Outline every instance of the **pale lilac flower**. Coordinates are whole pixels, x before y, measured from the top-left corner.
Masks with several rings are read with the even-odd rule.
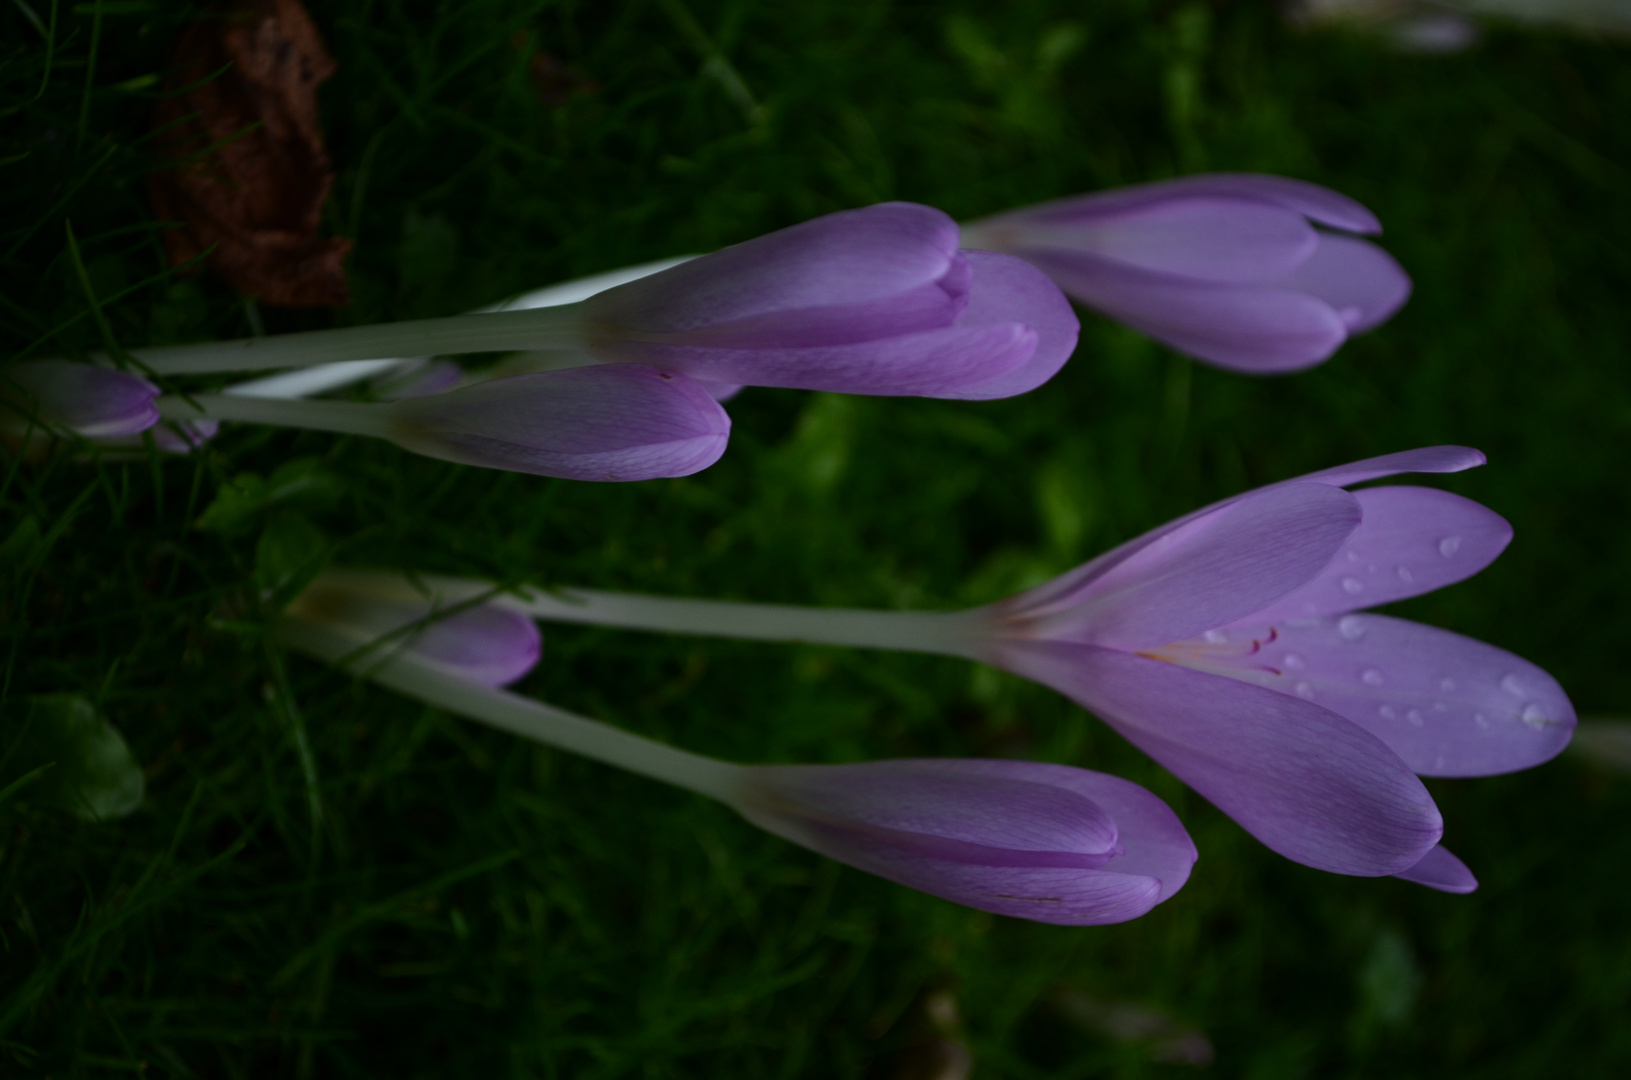
[[[960,251],[958,225],[939,210],[911,203],[889,203],[829,214],[671,267],[572,303],[254,339],[132,351],[152,371],[172,375],[301,367],[413,355],[521,350],[562,354],[560,365],[635,363],[683,373],[707,384],[777,386],[862,394],[978,399],[1008,396],[1034,388],[1055,374],[1074,349],[1080,326],[1069,304],[1048,277],[1022,260],[986,251]]]
[[[1088,925],[1122,922],[1144,914],[1183,886],[1197,855],[1192,842],[1173,812],[1149,791],[1120,778],[1062,765],[1012,760],[908,759],[842,765],[748,766],[733,804],[753,824],[829,857],[893,881],[977,909],[1046,923]]]
[[[1018,255],[1045,271],[1069,296],[1184,353],[1220,366],[1253,373],[1288,372],[1316,365],[1330,356],[1350,335],[1370,329],[1389,318],[1409,297],[1411,281],[1390,254],[1348,233],[1380,233],[1378,219],[1357,202],[1317,185],[1281,177],[1255,174],[1204,174],[1064,199],[1004,213],[964,226],[964,244]]]
[[[1127,543],[1052,582],[970,614],[982,625],[980,655],[999,666],[1046,683],[1086,706],[1281,854],[1316,868],[1357,875],[1395,874],[1453,891],[1474,886],[1467,869],[1437,845],[1443,820],[1417,776],[1484,776],[1526,768],[1549,760],[1566,746],[1576,718],[1565,693],[1545,671],[1498,648],[1432,627],[1355,610],[1414,596],[1463,579],[1489,565],[1512,537],[1508,523],[1477,503],[1440,490],[1403,486],[1344,491],[1344,486],[1405,471],[1452,472],[1483,463],[1483,455],[1465,448],[1439,447],[1391,455],[1274,484],[1203,509]]]
[[[523,614],[488,603],[468,604],[452,610],[441,610],[433,601],[398,582],[385,588],[332,573],[310,584],[286,609],[286,625],[295,628],[307,650],[327,649],[336,656],[357,656],[363,665],[407,656],[442,673],[488,687],[506,686],[525,676],[538,662],[543,644],[535,622]]]
[[[159,399],[160,410],[168,420],[250,421],[384,438],[416,453],[462,464],[588,481],[632,481],[689,475],[717,462],[727,443],[731,420],[706,388],[681,374],[643,365],[607,365],[496,379],[451,391],[380,404],[203,394]]]
[[[1074,350],[1079,324],[1055,285],[1020,260],[985,252],[960,251],[958,226],[941,211],[911,203],[887,203],[823,216],[698,258],[598,294],[583,303],[595,359],[658,364],[709,382],[860,393],[980,399],[1020,394],[1051,378]]]
[[[19,434],[29,429],[30,421],[71,431],[87,438],[133,435],[151,427],[160,417],[154,402],[159,390],[147,380],[110,368],[64,360],[33,360],[19,362],[0,369],[0,426]]]

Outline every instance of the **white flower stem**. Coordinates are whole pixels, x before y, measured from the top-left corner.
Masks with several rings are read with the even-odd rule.
[[[547,621],[587,624],[640,630],[771,641],[825,644],[919,652],[980,659],[990,630],[979,609],[955,612],[899,612],[878,610],[813,608],[797,606],[673,598],[573,588],[546,590],[528,587],[491,597],[493,602]],[[488,582],[435,575],[416,576],[413,585],[399,575],[366,570],[330,570],[327,578],[355,589],[392,590],[423,600],[426,588],[439,602],[462,602],[478,596],[491,596],[495,586]]]
[[[527,349],[584,349],[586,340],[579,304],[469,315],[178,346],[129,350],[144,368],[162,376],[290,368],[342,361]]]
[[[330,663],[352,662],[356,673],[413,698],[519,736],[733,804],[738,800],[744,771],[743,766],[683,751],[509,692],[477,684],[414,659],[408,649],[397,649],[387,656],[359,659],[355,641],[318,623],[286,615],[276,635],[282,643]]]
[[[249,397],[221,394],[200,394],[187,397],[161,396],[154,401],[164,419],[179,421],[206,419],[255,423],[387,438],[391,437],[389,422],[391,409],[389,405],[339,401],[311,401]]]

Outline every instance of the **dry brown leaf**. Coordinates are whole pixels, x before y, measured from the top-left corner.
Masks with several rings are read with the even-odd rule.
[[[298,0],[240,0],[186,30],[176,49],[169,84],[172,93],[161,101],[153,116],[158,145],[173,165],[150,176],[149,193],[156,215],[183,224],[163,232],[172,266],[186,263],[214,245],[206,263],[236,289],[268,305],[294,307],[337,307],[350,301],[341,263],[352,241],[318,236],[321,209],[334,180],[319,121],[316,90],[336,69],[312,20]]]

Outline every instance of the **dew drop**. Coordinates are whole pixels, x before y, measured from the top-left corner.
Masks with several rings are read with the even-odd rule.
[[[1401,565],[1396,568],[1396,574],[1400,580],[1406,583],[1410,583],[1414,581],[1414,576],[1409,567]]]
[[[1358,641],[1363,637],[1365,630],[1363,622],[1359,617],[1350,615],[1340,619],[1338,623],[1338,631],[1344,639],[1350,641]]]
[[[1382,685],[1384,681],[1384,677],[1381,671],[1375,668],[1368,668],[1363,671],[1361,675],[1361,680],[1366,684],[1372,686],[1378,686]]]
[[[1299,681],[1294,688],[1297,695],[1307,700],[1313,700],[1314,696],[1314,692],[1311,683],[1304,681]]]
[[[1453,678],[1446,677],[1441,679],[1439,685],[1441,690],[1445,692],[1452,692],[1456,690],[1457,684]]]
[[[1349,562],[1356,562],[1360,561],[1360,556],[1356,551],[1349,549],[1346,553],[1346,557]]]
[[[1213,629],[1205,632],[1203,636],[1206,641],[1213,644],[1222,644],[1227,642],[1228,638],[1227,634],[1220,630]]]
[[[1443,701],[1438,701],[1433,704],[1433,710],[1436,712],[1444,712],[1448,711],[1448,707]]]
[[[1299,654],[1291,653],[1286,653],[1281,662],[1284,669],[1295,671],[1304,669],[1306,665],[1305,661]]]
[[[1491,726],[1488,718],[1482,713],[1475,713],[1474,720],[1478,727],[1482,729],[1487,729]]]
[[[1418,710],[1414,709],[1409,709],[1406,715],[1408,722],[1414,726],[1421,727],[1425,725],[1425,719],[1422,713]]]
[[[1357,578],[1349,576],[1342,579],[1341,584],[1344,591],[1350,595],[1358,595],[1363,589],[1363,583]]]
[[[1378,711],[1380,716],[1385,719],[1390,720],[1396,719],[1397,714],[1394,708],[1389,705],[1381,705]]]
[[[1512,695],[1518,697],[1522,697],[1526,695],[1515,674],[1507,674],[1501,681],[1500,685],[1503,690]]]
[[[1442,538],[1438,544],[1438,551],[1442,557],[1449,558],[1455,555],[1462,543],[1462,539],[1458,536],[1452,536]]]
[[[1527,724],[1538,729],[1547,727],[1550,721],[1543,709],[1537,703],[1529,703],[1524,708],[1519,718]]]

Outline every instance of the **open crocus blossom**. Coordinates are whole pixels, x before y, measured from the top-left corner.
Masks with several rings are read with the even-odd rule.
[[[730,418],[705,388],[681,374],[640,364],[572,369],[492,380],[449,392],[379,404],[249,397],[227,394],[164,397],[158,403],[164,418],[179,421],[242,421],[300,427],[385,438],[412,452],[464,464],[577,480],[632,481],[689,475],[717,462],[728,441]]]
[[[145,431],[160,418],[154,400],[159,390],[147,380],[110,368],[64,360],[33,360],[14,363],[0,370],[0,428],[19,435],[41,425],[68,430],[88,438],[127,436]]]
[[[398,576],[332,572],[316,580],[286,611],[276,631],[282,643],[330,663],[345,663],[385,686],[492,726],[719,799],[762,828],[849,865],[969,907],[1043,922],[1082,925],[1121,922],[1141,915],[1182,887],[1196,858],[1194,846],[1172,811],[1150,792],[1119,778],[1060,765],[1014,761],[936,759],[811,766],[744,766],[690,754],[497,688],[528,669],[537,656],[537,634],[522,631],[526,616],[504,606],[476,601],[439,616],[440,599]]]
[[[1226,368],[1253,373],[1291,372],[1323,362],[1352,334],[1368,330],[1389,318],[1409,297],[1411,281],[1390,254],[1351,233],[1380,233],[1378,219],[1359,203],[1320,186],[1283,177],[1254,174],[1204,174],[1064,199],[1004,213],[964,226],[964,245],[1015,254],[1043,269],[1069,296],[1186,354]]]
[[[1395,875],[1450,891],[1469,891],[1477,883],[1460,861],[1439,846],[1443,820],[1418,776],[1471,777],[1497,774],[1539,765],[1565,748],[1576,721],[1570,701],[1547,672],[1501,649],[1433,627],[1357,610],[1425,593],[1468,577],[1492,562],[1512,537],[1506,521],[1475,502],[1440,490],[1400,485],[1346,491],[1347,486],[1404,472],[1452,473],[1484,463],[1480,452],[1462,447],[1434,447],[1374,458],[1264,487],[1193,512],[1026,593],[971,611],[940,613],[833,610],[650,597],[576,589],[530,590],[501,600],[545,619],[654,630],[902,649],[971,657],[1052,686],[1088,708],[1223,810],[1273,850],[1315,868],[1363,876]],[[490,585],[438,578],[429,584],[455,600]]]
[[[887,203],[827,215],[671,267],[575,303],[217,343],[134,350],[132,354],[161,375],[264,369],[416,355],[517,350],[562,350],[601,363],[653,365],[713,384],[776,386],[854,393],[980,399],[1023,393],[1049,379],[1074,350],[1079,323],[1057,286],[1025,261],[996,253],[960,251],[958,225],[939,210],[911,203]]]

